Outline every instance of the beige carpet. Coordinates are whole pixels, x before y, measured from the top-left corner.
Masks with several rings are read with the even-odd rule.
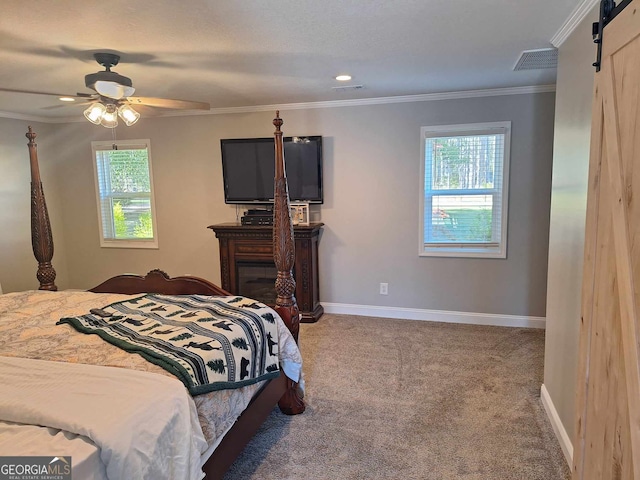
[[[307,386],[307,412],[290,418],[275,410],[224,479],[309,479],[313,480],[376,479],[474,480],[487,479],[557,480],[570,478],[569,470],[541,404],[539,394],[543,373],[544,331],[538,330],[462,325],[326,314],[315,324],[302,324],[301,342]]]

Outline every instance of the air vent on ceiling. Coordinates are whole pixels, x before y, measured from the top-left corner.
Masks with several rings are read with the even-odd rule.
[[[520,57],[513,68],[514,71],[557,68],[558,52],[557,48],[545,48],[543,49],[527,50],[522,52]]]
[[[362,89],[365,87],[364,86],[360,84],[358,85],[348,85],[332,87],[333,92],[334,91],[346,91],[353,90]]]

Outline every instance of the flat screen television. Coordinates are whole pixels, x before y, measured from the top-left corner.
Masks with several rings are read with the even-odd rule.
[[[274,138],[252,138],[248,139],[221,139],[221,146],[225,203],[233,204],[266,203],[274,202],[275,159]],[[285,165],[290,200],[297,202],[323,203],[322,172],[322,136],[308,136],[306,137],[285,137],[283,141]]]

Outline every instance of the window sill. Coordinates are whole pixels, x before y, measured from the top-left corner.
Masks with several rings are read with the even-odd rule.
[[[506,248],[494,247],[477,247],[467,246],[463,247],[455,246],[442,246],[432,247],[424,246],[419,253],[419,257],[444,257],[467,258],[485,258],[506,259]]]
[[[159,249],[157,240],[138,240],[140,241],[132,240],[106,240],[102,239],[100,243],[100,248],[112,248],[135,249]]]

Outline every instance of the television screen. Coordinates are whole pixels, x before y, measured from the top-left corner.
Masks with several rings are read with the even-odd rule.
[[[271,203],[274,197],[275,151],[273,138],[254,138],[252,139],[221,139],[221,145],[225,203]],[[285,165],[290,201],[318,203],[323,203],[322,178],[322,136],[310,136],[308,137],[287,137],[283,139]]]

